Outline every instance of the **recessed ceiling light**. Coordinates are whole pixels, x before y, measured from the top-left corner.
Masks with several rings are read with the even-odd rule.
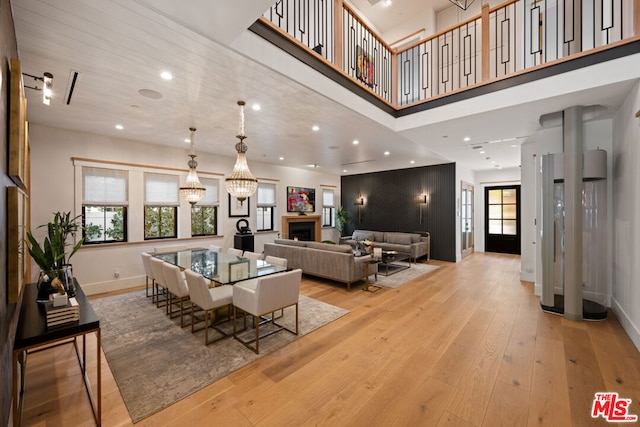
[[[259,111],[261,108],[261,107],[258,103],[252,105],[252,109],[255,111]]]
[[[162,79],[167,80],[172,80],[173,76],[172,75],[169,71],[162,71],[160,75]]]
[[[345,169],[343,169],[342,172],[345,173],[348,171]]]
[[[515,148],[519,146],[516,144],[511,145],[512,148]]]
[[[416,161],[412,160],[411,159],[410,164],[415,164],[415,162]]]
[[[312,128],[313,131],[319,131],[320,128],[318,127],[320,126],[314,125]]]
[[[279,157],[279,160],[282,160],[280,161],[284,160],[284,157]]]
[[[485,154],[487,152],[483,150],[478,152],[481,154]]]
[[[463,141],[464,140],[466,142],[470,141],[471,138],[469,137],[464,137]]]
[[[124,129],[123,125],[119,124],[115,125],[115,128],[119,130],[123,130]]]
[[[384,0],[382,3],[384,7],[389,7],[392,3],[392,1],[390,0]]]
[[[354,140],[353,143],[353,145],[358,145],[359,143],[359,141],[358,140]]]
[[[189,138],[185,138],[187,139],[184,139],[185,144],[186,143],[190,143],[191,142]]]
[[[391,153],[389,151],[385,151],[384,154],[386,156],[387,156]]]

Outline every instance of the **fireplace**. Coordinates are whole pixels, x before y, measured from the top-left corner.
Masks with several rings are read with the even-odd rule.
[[[308,241],[321,241],[321,228],[320,215],[291,215],[282,217],[282,226],[281,230],[283,239],[294,239],[295,236],[299,240]]]
[[[290,239],[304,241],[314,241],[315,239],[314,231],[315,227],[315,223],[312,221],[307,222],[290,222],[288,234]]]

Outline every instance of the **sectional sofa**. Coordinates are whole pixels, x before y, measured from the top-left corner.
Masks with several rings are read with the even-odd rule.
[[[340,244],[354,245],[365,240],[373,241],[374,247],[379,247],[386,251],[397,251],[401,253],[409,254],[411,259],[415,262],[419,257],[427,256],[428,261],[430,246],[429,238],[418,233],[396,232],[388,232],[365,230],[354,230],[351,237],[340,237]]]
[[[275,239],[273,243],[264,243],[264,256],[270,255],[287,259],[287,267],[293,269],[302,269],[303,273],[333,280],[346,284],[349,291],[352,283],[365,279],[366,269],[365,261],[369,260],[371,256],[355,257],[351,245],[339,245],[309,241],[300,241],[284,239]],[[377,265],[373,264],[368,268],[369,274],[377,273]]]

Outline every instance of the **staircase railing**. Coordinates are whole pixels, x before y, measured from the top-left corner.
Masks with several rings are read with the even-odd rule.
[[[492,8],[486,4],[482,6],[481,13],[453,27],[399,50],[392,49],[366,24],[364,19],[340,0],[280,0],[263,15],[262,21],[278,28],[323,58],[384,102],[398,109],[424,102],[456,92],[618,45],[640,39],[640,0],[511,0]]]

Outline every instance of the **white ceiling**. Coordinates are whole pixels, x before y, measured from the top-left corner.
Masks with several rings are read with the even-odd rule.
[[[628,81],[524,104],[510,101],[510,108],[496,108],[486,112],[471,108],[469,113],[448,115],[407,126],[382,124],[312,87],[301,84],[244,56],[228,47],[268,7],[272,0],[238,0],[222,2],[192,0],[188,6],[169,0],[11,0],[20,57],[25,74],[42,75],[46,70],[54,75],[54,96],[50,106],[43,106],[39,92],[27,90],[30,122],[44,125],[169,146],[189,148],[184,141],[191,126],[197,127],[196,151],[233,157],[238,125],[238,99],[261,104],[260,112],[246,108],[248,159],[295,167],[313,165],[327,173],[352,174],[457,161],[476,170],[519,166],[519,144],[539,127],[537,117],[580,102],[586,104],[603,103],[615,110],[632,84]],[[395,0],[390,9],[403,7],[402,11],[368,17],[376,27],[385,29],[425,2],[418,0]],[[80,72],[70,105],[65,104],[72,71]],[[160,100],[141,96],[139,90],[151,90],[161,94]],[[172,81],[161,80],[160,73],[165,69],[175,75]],[[484,145],[489,154],[480,156],[474,145]],[[438,112],[419,113],[424,117],[439,117]],[[321,127],[317,133],[310,130],[314,123]],[[33,81],[25,76],[25,85],[32,85]],[[115,129],[116,124],[123,124],[124,130]],[[492,157],[494,165],[483,157]]]

